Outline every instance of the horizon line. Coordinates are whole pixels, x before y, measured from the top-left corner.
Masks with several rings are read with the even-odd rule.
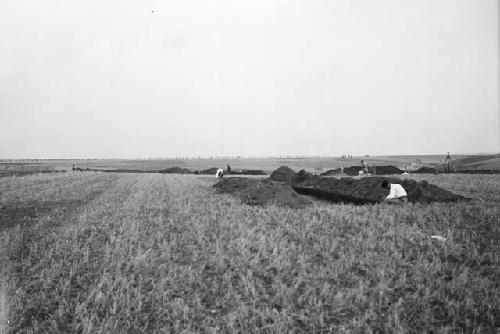
[[[346,159],[378,157],[420,156],[446,156],[448,152],[441,154],[424,153],[420,154],[381,154],[370,155],[372,154],[356,155],[347,154],[341,155],[304,155],[300,154],[294,155],[268,155],[264,156],[246,155],[222,156],[183,156],[161,157],[95,157],[77,158],[73,157],[63,158],[14,158],[0,158],[0,161],[47,161],[56,160],[60,161],[85,160],[208,160],[239,159],[302,159],[313,158],[320,159],[335,158]],[[500,154],[500,152],[486,152],[464,153],[450,153],[451,156],[474,155],[493,155]]]

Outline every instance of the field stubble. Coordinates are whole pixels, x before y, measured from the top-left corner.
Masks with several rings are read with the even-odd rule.
[[[316,202],[314,206],[298,210],[272,206],[260,207],[242,206],[238,200],[227,195],[216,195],[211,187],[213,178],[173,175],[76,173],[2,178],[0,184],[2,211],[31,205],[41,208],[9,222],[7,214],[3,215],[0,230],[0,258],[7,294],[11,332],[147,333],[154,332],[416,332],[436,331],[445,332],[490,332],[500,325],[500,263],[498,246],[500,241],[499,211],[500,183],[494,176],[417,176],[454,192],[475,198],[472,202],[445,204],[392,206],[378,204],[366,206],[338,205]],[[449,239],[443,243],[430,239],[434,233]]]

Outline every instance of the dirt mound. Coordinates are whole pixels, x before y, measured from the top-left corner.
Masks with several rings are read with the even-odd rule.
[[[413,202],[423,203],[456,201],[465,199],[465,198],[431,184],[425,181],[419,182],[412,180],[403,180],[395,178],[368,177],[359,179],[347,178],[338,179],[330,178],[314,177],[299,183],[293,185],[293,189],[301,194],[310,195],[333,202],[340,202],[358,204],[363,204],[376,203],[382,201],[388,194],[389,190],[385,189],[381,187],[382,182],[386,180],[392,183],[398,183],[402,185],[408,194],[408,201]]]
[[[199,171],[195,171],[195,174],[212,175],[215,175],[217,171],[220,168],[214,167],[208,169]]]
[[[245,169],[241,170],[232,170],[225,174],[234,175],[266,175],[266,173],[262,170],[254,170]]]
[[[291,179],[290,183],[293,185],[293,184],[297,184],[303,182],[312,178],[317,178],[317,177],[310,173],[305,171],[306,170],[300,170],[299,172],[294,175]]]
[[[228,178],[220,181],[214,185],[218,192],[231,194],[239,198],[242,203],[250,205],[260,205],[273,204],[295,208],[299,208],[313,204],[308,199],[301,196],[294,191],[289,185],[281,183],[277,183],[267,180],[263,180],[244,178]]]
[[[163,170],[161,170],[160,173],[173,174],[192,174],[194,173],[190,170],[185,168],[177,167],[173,167]]]
[[[419,168],[418,170],[412,171],[412,173],[421,174],[437,174],[437,170],[435,168],[429,167],[424,167],[426,166]]]
[[[352,166],[350,167],[344,168],[344,173],[347,175],[351,176],[355,176],[359,175],[359,171],[363,170],[363,167],[359,166]]]
[[[336,168],[338,169],[332,169],[325,172],[319,175],[324,176],[333,176],[342,174],[342,172],[341,168]]]
[[[368,172],[377,175],[383,175],[402,174],[404,171],[394,166],[390,165],[385,165],[383,166],[375,166],[375,169],[371,166],[368,167]],[[352,166],[344,169],[344,174],[351,176],[355,176],[359,175],[359,171],[363,169],[361,166]],[[332,169],[325,172],[320,175],[322,176],[329,176],[342,175],[342,171],[341,167],[336,169]]]
[[[270,180],[274,181],[290,183],[296,172],[290,168],[286,166],[282,166],[280,167],[274,171],[272,173],[269,178]]]
[[[375,172],[370,166],[369,168],[369,172],[376,175],[385,175],[398,174],[402,174],[404,171],[394,166],[390,165],[385,165],[383,166],[375,166]]]

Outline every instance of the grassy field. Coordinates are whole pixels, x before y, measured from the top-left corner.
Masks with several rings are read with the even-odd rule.
[[[500,179],[493,175],[426,175],[414,176],[474,199],[470,202],[445,204],[392,206],[380,204],[367,206],[339,205],[317,202],[312,207],[299,210],[271,206],[259,207],[244,206],[231,196],[213,194],[213,178],[181,175],[89,173],[42,174],[0,178],[0,328],[13,333],[184,333],[253,332],[276,333],[363,333],[367,332],[400,333],[446,332],[453,333],[494,333],[500,326]],[[429,238],[436,233],[448,240],[441,242]]]

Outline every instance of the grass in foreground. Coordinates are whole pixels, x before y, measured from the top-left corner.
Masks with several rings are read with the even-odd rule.
[[[367,206],[335,205],[316,203],[315,207],[298,210],[270,206],[265,208],[244,206],[232,197],[212,194],[212,180],[189,176],[80,173],[69,175],[42,175],[0,179],[1,207],[29,205],[50,209],[29,211],[17,227],[0,227],[0,260],[8,301],[11,332],[145,333],[158,332],[456,332],[491,332],[500,326],[500,266],[499,253],[500,231],[499,218],[500,181],[490,176],[439,176],[429,181],[452,191],[481,199],[469,203],[396,206],[377,205]],[[432,233],[449,238],[443,243],[430,240]]]

